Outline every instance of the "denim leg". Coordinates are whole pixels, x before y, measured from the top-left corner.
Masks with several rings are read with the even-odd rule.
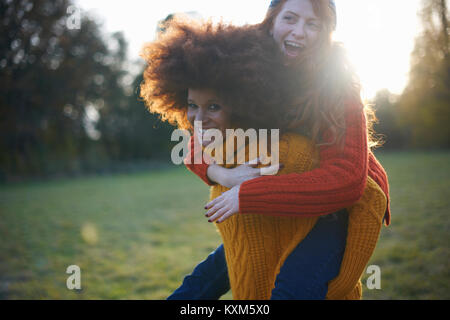
[[[181,286],[174,291],[166,300],[217,300],[224,294],[230,290],[227,268],[223,244],[222,244],[203,261],[196,266],[191,274],[185,277]]]
[[[325,299],[328,288],[328,282],[334,278],[339,274],[340,267],[345,249],[347,232],[348,218],[348,214],[345,209],[334,214],[319,219],[314,227],[307,236],[293,251],[286,259],[276,279],[275,287],[272,291],[271,299],[276,300],[321,300]]]

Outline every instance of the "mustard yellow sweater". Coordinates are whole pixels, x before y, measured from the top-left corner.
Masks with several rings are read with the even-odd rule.
[[[233,298],[237,300],[258,300],[269,299],[278,273],[285,260],[293,250],[306,236],[316,223],[318,217],[279,217],[255,214],[236,214],[223,222],[216,225],[222,237],[224,245],[229,277]],[[386,198],[380,187],[369,177],[362,198],[348,209],[349,217],[347,243],[339,275],[329,283],[327,299],[360,299],[362,295],[361,283],[360,278],[372,254],[378,239],[386,206]],[[286,165],[277,174],[299,173],[311,170],[318,164],[318,154],[310,140],[297,134],[287,133],[280,138],[279,151],[280,162]],[[228,189],[220,185],[214,185],[210,191],[210,199],[212,200]]]

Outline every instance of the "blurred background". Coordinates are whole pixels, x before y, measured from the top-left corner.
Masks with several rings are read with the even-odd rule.
[[[208,198],[208,187],[181,166],[175,167],[170,160],[172,127],[148,112],[139,97],[138,87],[142,79],[144,64],[138,55],[143,43],[154,40],[159,23],[173,13],[185,12],[193,16],[242,24],[262,22],[270,0],[243,1],[169,0],[164,1],[40,0],[0,0],[0,299],[163,299],[180,284],[183,276],[220,244],[220,237],[213,227],[204,220],[202,208]],[[382,273],[382,289],[370,290],[363,286],[364,297],[368,299],[450,299],[449,199],[450,195],[450,71],[448,9],[447,0],[337,0],[338,24],[335,38],[345,44],[362,81],[364,99],[374,106],[379,122],[374,128],[386,143],[375,152],[389,175],[391,187],[392,225],[384,229],[371,263],[379,265]],[[66,268],[74,264],[81,267],[81,290],[68,290]]]

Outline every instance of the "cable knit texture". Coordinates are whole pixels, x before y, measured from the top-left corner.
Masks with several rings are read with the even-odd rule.
[[[349,214],[348,229],[348,233],[346,241],[346,247],[342,261],[339,275],[329,283],[328,288],[327,299],[354,299],[362,296],[360,279],[375,249],[381,230],[387,202],[384,192],[372,178],[368,176],[366,187],[362,197],[353,205],[347,208]]]
[[[324,146],[320,147],[320,166],[308,172],[300,174],[296,172],[280,176],[265,176],[247,181],[241,185],[239,197],[240,207],[240,214],[255,213],[264,215],[291,216],[313,216],[324,215],[336,212],[355,203],[362,195],[369,175],[382,189],[387,199],[385,218],[386,225],[390,225],[389,187],[387,175],[382,166],[368,149],[366,119],[359,103],[348,104],[346,115],[346,128],[344,148],[342,151],[335,145]],[[208,185],[215,184],[207,178],[207,163],[194,164],[193,142],[191,138],[190,149],[187,158],[186,167],[196,174]],[[324,136],[326,141],[330,138],[330,134]]]
[[[316,223],[318,216],[277,216],[261,215],[256,212],[247,214],[236,214],[220,224],[216,224],[223,239],[230,283],[234,299],[256,300],[269,299],[278,273],[285,260],[294,249],[306,236]],[[327,299],[360,299],[362,294],[360,278],[376,244],[381,226],[386,204],[386,197],[376,183],[370,177],[361,199],[349,208],[349,225],[346,248],[340,272],[337,278],[330,282]],[[310,140],[296,134],[288,133],[281,137],[279,145],[279,153],[280,161],[286,166],[277,174],[301,173],[312,169],[318,164],[318,154]],[[210,198],[212,200],[228,189],[220,185],[215,185],[211,187]]]

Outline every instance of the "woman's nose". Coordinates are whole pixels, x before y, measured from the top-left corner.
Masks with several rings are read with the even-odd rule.
[[[295,27],[292,31],[292,34],[294,38],[299,39],[303,39],[305,36],[305,26],[304,22],[298,22]]]
[[[203,108],[198,108],[197,112],[195,116],[195,121],[199,121],[203,122],[205,120],[206,116],[205,112],[204,112]]]

